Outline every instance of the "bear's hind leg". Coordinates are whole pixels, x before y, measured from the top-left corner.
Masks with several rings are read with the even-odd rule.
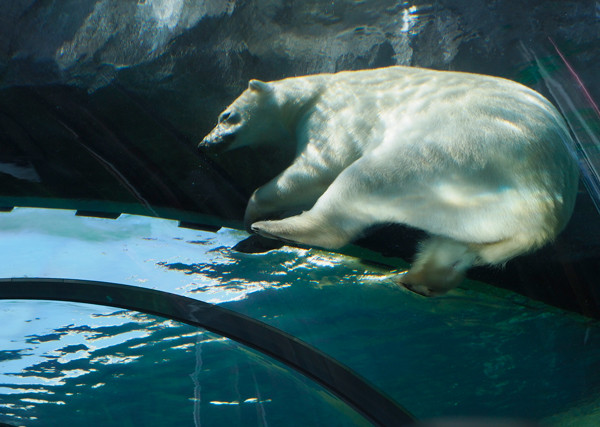
[[[402,285],[410,290],[425,296],[434,296],[443,294],[459,285],[463,279],[466,272],[477,260],[477,254],[468,244],[441,237],[432,237],[422,243],[410,270],[398,279]]]

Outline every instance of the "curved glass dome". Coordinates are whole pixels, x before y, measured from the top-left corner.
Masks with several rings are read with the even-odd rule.
[[[25,307],[16,301],[7,304],[6,315],[19,314],[32,308],[43,315],[34,319],[47,330],[54,326],[53,333],[27,335],[25,340],[13,339],[5,353],[4,374],[15,386],[4,388],[7,397],[3,405],[10,419],[32,425],[61,424],[74,421],[95,425],[111,422],[119,415],[119,423],[129,424],[146,423],[208,424],[260,423],[261,418],[280,424],[290,417],[304,425],[319,422],[368,425],[367,420],[382,425],[412,422],[412,417],[407,411],[339,363],[290,335],[240,314],[192,299],[164,292],[123,285],[75,280],[39,279],[12,279],[3,282],[3,297],[11,299],[73,301],[138,309],[143,312],[159,314],[167,320],[125,311],[96,313],[88,307],[71,304],[49,304],[33,300]],[[338,399],[303,376],[299,372],[327,387]],[[77,323],[56,327],[65,317]],[[132,392],[139,397],[133,405],[128,403]],[[271,356],[292,368],[286,368],[265,355]],[[193,396],[189,385],[182,378],[193,382]],[[237,343],[258,349],[259,354]],[[219,334],[206,332],[196,327],[206,328]],[[165,380],[164,375],[171,375],[173,380]],[[233,407],[224,411],[220,406]]]
[[[600,89],[596,80],[600,63],[599,7],[595,2],[530,0],[516,9],[513,2],[357,0],[262,1],[244,0],[189,2],[176,0],[47,2],[7,0],[0,14],[0,348],[0,422],[10,426],[89,425],[413,425],[420,422],[445,425],[518,425],[521,421],[553,426],[589,426],[600,423],[600,323],[600,172]],[[277,175],[295,154],[289,150],[245,147],[217,154],[196,149],[219,115],[247,86],[250,79],[269,81],[297,76],[384,67],[401,65],[486,74],[517,81],[543,94],[564,117],[574,141],[567,149],[576,159],[581,174],[572,219],[556,240],[534,253],[517,257],[500,267],[473,267],[458,288],[443,296],[428,299],[399,286],[392,276],[409,268],[424,232],[396,224],[381,224],[340,250],[330,251],[261,238],[244,231],[244,211],[253,191]]]
[[[18,208],[2,217],[1,245],[7,275],[18,279],[1,281],[4,331],[2,357],[3,422],[46,425],[48,419],[68,419],[83,411],[92,423],[101,424],[112,418],[125,425],[139,412],[145,412],[157,426],[171,419],[191,424],[198,417],[210,424],[224,422],[260,424],[255,411],[263,411],[266,420],[275,422],[295,411],[288,401],[294,400],[298,412],[350,426],[365,419],[331,393],[345,392],[349,380],[336,374],[333,390],[326,391],[295,372],[299,366],[286,367],[236,343],[236,339],[251,345],[262,336],[244,327],[246,317],[297,337],[329,357],[421,419],[444,417],[509,417],[564,422],[573,410],[595,413],[587,400],[595,383],[598,327],[597,322],[483,283],[469,282],[447,296],[428,299],[399,288],[389,280],[389,269],[348,256],[311,249],[284,248],[262,254],[244,254],[230,248],[246,233],[225,228],[216,233],[181,228],[173,221],[126,215],[115,220],[75,216],[73,211]],[[187,308],[161,291],[217,305],[242,316],[229,324],[245,333],[229,336],[225,326],[215,335],[197,328],[145,314],[72,303],[14,300],[21,298],[93,302],[173,316],[165,307]],[[98,292],[92,279],[132,285],[127,305],[117,290]],[[319,360],[309,358],[308,367],[318,373],[330,369]],[[144,289],[159,294],[153,299],[144,298]],[[365,395],[361,403],[374,408]],[[275,340],[267,341],[277,348],[284,348]],[[68,280],[55,280],[59,273]]]

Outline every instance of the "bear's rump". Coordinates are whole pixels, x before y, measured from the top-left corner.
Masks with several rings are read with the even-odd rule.
[[[367,155],[354,163],[340,174],[316,204],[317,209],[336,211],[338,215],[351,217],[365,227],[382,223],[399,223],[464,242],[484,243],[504,240],[518,234],[542,234],[550,237],[563,225],[557,223],[555,210],[562,204],[560,191],[553,194],[529,175],[523,175],[523,179],[516,179],[509,169],[501,168],[484,168],[474,172],[467,167],[430,168],[424,170],[409,159],[400,162],[388,157],[387,163],[375,156]]]

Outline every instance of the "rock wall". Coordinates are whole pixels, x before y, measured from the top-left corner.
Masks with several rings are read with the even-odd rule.
[[[399,64],[480,72],[522,79],[529,60],[523,53],[523,45],[543,56],[552,53],[551,38],[563,49],[595,96],[600,97],[594,74],[600,65],[600,51],[594,47],[600,35],[598,4],[591,1],[497,0],[476,1],[462,0],[415,1],[381,0],[106,0],[64,0],[60,1],[4,0],[0,20],[0,87],[60,83],[94,92],[110,85],[120,85],[137,94],[192,139],[198,139],[211,127],[217,112],[242,90],[249,78],[276,79],[288,76]]]

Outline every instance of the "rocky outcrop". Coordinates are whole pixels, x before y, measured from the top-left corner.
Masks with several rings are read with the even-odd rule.
[[[472,71],[524,79],[528,64],[521,48],[535,49],[541,56],[551,53],[550,37],[565,50],[595,94],[599,94],[592,74],[600,65],[600,53],[593,46],[600,35],[597,6],[592,2],[531,0],[526,7],[516,0],[491,0],[479,2],[452,0],[401,2],[394,0],[363,1],[347,0],[324,1],[246,0],[87,0],[52,2],[29,0],[5,0],[0,18],[0,86],[58,83],[77,87],[92,92],[114,84],[122,85],[137,94],[191,137],[197,139],[210,127],[215,113],[243,88],[249,78],[275,79],[288,76],[400,64]]]

